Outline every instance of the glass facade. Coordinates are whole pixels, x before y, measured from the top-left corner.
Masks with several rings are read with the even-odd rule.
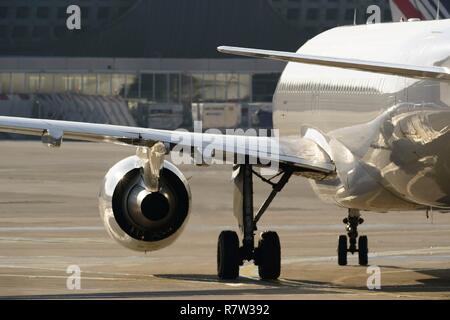
[[[139,74],[111,73],[78,73],[74,74],[62,73],[22,73],[18,72],[8,73],[0,73],[0,94],[20,94],[27,93],[31,94],[46,93],[66,93],[70,92],[89,95],[118,96],[131,100],[136,99],[159,103],[235,102],[267,102],[271,101],[280,73],[262,74],[224,73],[143,73]]]
[[[10,87],[12,91],[13,92],[22,93],[26,93],[29,91],[25,88],[26,86],[26,81],[25,83],[26,75],[22,73],[13,73],[11,76],[11,80]]]

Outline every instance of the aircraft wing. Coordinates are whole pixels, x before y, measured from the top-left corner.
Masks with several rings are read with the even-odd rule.
[[[217,152],[237,156],[248,157],[263,164],[275,162],[283,165],[287,165],[298,171],[303,171],[325,175],[334,173],[335,167],[329,156],[324,150],[311,140],[297,138],[297,137],[278,139],[274,137],[264,137],[241,135],[232,135],[199,133],[184,131],[172,131],[133,127],[65,121],[36,119],[0,116],[0,132],[38,136],[42,137],[42,142],[52,146],[59,146],[63,139],[110,143],[133,146],[150,147],[159,142],[164,143],[170,151],[176,146],[189,148],[191,153],[200,152],[205,157],[213,158]]]
[[[223,53],[257,58],[261,58],[289,62],[293,62],[332,67],[377,73],[390,75],[407,77],[419,79],[442,80],[450,81],[450,71],[447,67],[431,66],[419,66],[370,61],[319,56],[305,55],[296,53],[246,48],[223,46],[217,48],[218,51]]]

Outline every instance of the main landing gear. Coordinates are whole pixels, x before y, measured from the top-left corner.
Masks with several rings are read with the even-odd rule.
[[[252,165],[245,165],[235,166],[234,175],[233,173],[235,186],[234,197],[234,213],[239,223],[239,226],[243,237],[241,246],[237,232],[231,231],[222,231],[218,239],[217,258],[217,271],[220,279],[236,279],[239,275],[239,269],[244,263],[244,261],[253,261],[258,268],[260,278],[266,280],[275,280],[280,276],[281,266],[281,251],[280,240],[276,232],[269,231],[261,233],[257,247],[255,247],[255,233],[257,230],[257,223],[265,212],[275,197],[284,187],[292,175],[292,171],[288,169],[280,173],[281,177],[277,183],[273,183],[271,179],[266,179],[253,170]],[[265,182],[272,185],[273,189],[255,216],[253,209],[253,173]]]
[[[337,254],[338,252],[338,263],[341,267],[347,265],[347,254],[349,251],[352,255],[358,251],[358,259],[359,265],[364,266],[368,266],[368,240],[367,236],[358,236],[357,227],[365,221],[360,217],[360,210],[349,209],[348,217],[343,220],[343,222],[346,226],[347,236],[343,235],[339,236],[338,243]],[[358,242],[358,246],[356,245]]]

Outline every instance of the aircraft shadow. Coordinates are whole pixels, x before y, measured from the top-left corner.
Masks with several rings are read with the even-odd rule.
[[[392,293],[415,293],[419,292],[426,293],[433,293],[448,292],[450,296],[450,269],[422,269],[406,268],[395,266],[380,266],[381,269],[392,269],[400,271],[411,271],[428,277],[421,279],[416,279],[414,284],[397,284],[391,285],[382,279],[382,285],[381,292]],[[338,285],[330,282],[328,285],[336,290],[345,289],[363,291],[368,291],[367,286],[363,285],[359,286],[345,285]],[[295,279],[284,279],[292,283],[297,283],[301,284],[310,283],[320,285],[320,283]]]
[[[269,295],[287,295],[310,294],[336,294],[340,292],[329,290],[318,290],[305,282],[294,284],[285,284],[282,280],[278,281],[264,281],[241,277],[239,279],[231,281],[225,281],[218,279],[216,275],[188,274],[183,275],[171,274],[161,274],[153,276],[157,278],[180,281],[198,282],[224,284],[229,284],[230,288],[210,289],[186,290],[152,291],[134,292],[85,293],[75,294],[60,294],[38,295],[18,296],[0,297],[0,299],[7,300],[36,300],[59,299],[122,299],[165,298],[201,297],[216,296],[247,296],[256,295],[260,296]],[[239,286],[244,285],[259,286],[255,288],[243,288]],[[322,283],[317,282],[317,284],[326,285]]]
[[[28,300],[67,299],[133,299],[172,298],[197,297],[232,296],[276,296],[318,294],[342,294],[349,293],[344,290],[352,290],[354,295],[360,292],[369,292],[366,286],[357,286],[336,284],[331,282],[325,282],[286,278],[275,281],[265,281],[242,277],[233,281],[226,281],[218,279],[216,275],[192,274],[158,274],[153,276],[162,279],[203,283],[229,284],[230,288],[181,290],[126,292],[115,292],[93,293],[36,295],[0,297],[3,300],[20,300],[24,299]],[[450,269],[414,269],[389,266],[380,266],[388,269],[411,271],[422,274],[427,278],[416,280],[415,284],[396,285],[382,284],[382,289],[376,292],[395,293],[435,293],[448,292],[450,295]]]

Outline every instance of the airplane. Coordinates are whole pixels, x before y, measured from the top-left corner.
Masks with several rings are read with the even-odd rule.
[[[172,244],[186,226],[191,208],[191,196],[188,182],[179,169],[163,157],[180,143],[195,154],[209,141],[214,140],[214,150],[243,156],[244,161],[233,166],[234,198],[233,210],[239,226],[240,236],[234,231],[222,231],[219,236],[217,250],[217,274],[220,279],[236,279],[245,260],[257,265],[260,279],[278,279],[281,271],[281,246],[279,236],[273,231],[264,232],[256,239],[258,223],[274,198],[291,179],[307,178],[320,199],[347,211],[344,221],[346,233],[337,238],[337,263],[342,266],[347,265],[348,254],[357,254],[359,265],[368,265],[368,237],[358,234],[358,226],[364,222],[361,213],[420,210],[450,211],[450,20],[403,22],[337,27],[324,32],[308,41],[296,52],[288,52],[220,46],[218,52],[255,58],[272,59],[287,62],[273,97],[274,127],[279,130],[279,137],[251,137],[195,132],[179,132],[98,124],[9,117],[0,117],[0,131],[41,137],[44,144],[57,147],[66,139],[110,143],[135,147],[136,153],[113,166],[104,177],[99,198],[100,215],[111,237],[127,248],[144,252],[158,250]],[[271,185],[273,190],[258,210],[254,211],[252,179],[256,177]],[[279,147],[257,154],[256,158],[249,140],[262,145],[275,138]],[[278,163],[278,173],[269,179],[257,172],[268,164],[267,160]],[[238,139],[240,148],[229,148],[229,141]],[[174,141],[173,135],[183,138]]]
[[[450,18],[450,0],[390,0],[390,5],[393,21],[398,21],[412,19],[430,20],[439,19],[446,19]]]

